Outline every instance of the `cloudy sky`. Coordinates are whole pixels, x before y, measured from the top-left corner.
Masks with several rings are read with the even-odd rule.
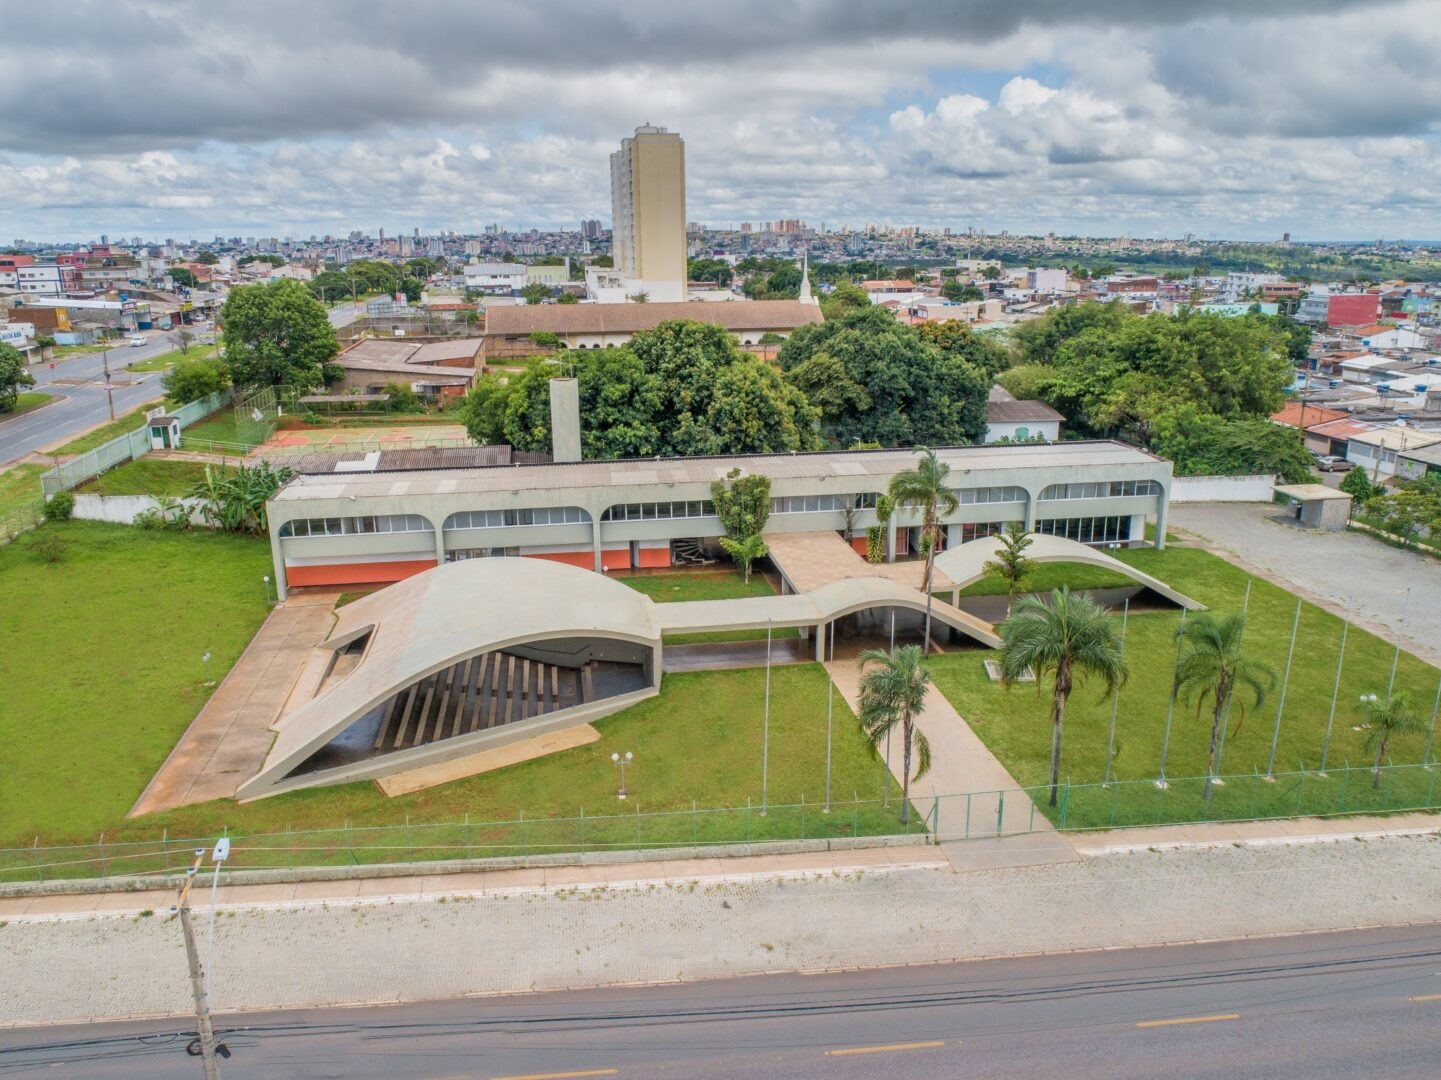
[[[349,230],[575,226],[581,217],[609,218],[607,155],[635,125],[649,121],[681,132],[687,142],[689,218],[714,224],[796,217],[833,227],[870,222],[1103,235],[1314,238],[1441,237],[1441,0],[1212,0],[1203,6],[1162,0],[909,0],[727,0],[702,6],[671,0],[496,2],[260,0],[199,4],[150,0],[62,0],[47,4],[5,4],[0,59],[0,244],[15,239],[345,233]]]

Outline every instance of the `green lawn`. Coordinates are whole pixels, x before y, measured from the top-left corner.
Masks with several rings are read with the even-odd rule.
[[[200,652],[212,650],[212,677],[219,678],[233,664],[265,614],[258,578],[270,568],[264,541],[214,534],[153,532],[85,522],[43,527],[71,542],[63,561],[49,566],[35,550],[37,532],[0,549],[0,589],[13,600],[0,609],[0,633],[12,646],[0,651],[0,764],[8,781],[0,787],[0,847],[77,842],[183,836],[367,825],[546,817],[680,810],[697,806],[739,808],[724,827],[743,830],[746,801],[760,803],[764,669],[666,675],[661,696],[596,723],[604,738],[594,744],[393,800],[367,782],[291,793],[245,805],[221,800],[128,822],[123,817],[201,706],[206,694]],[[790,665],[772,669],[769,798],[772,804],[808,803],[808,836],[822,826],[817,804],[824,800],[826,677],[819,665]],[[878,799],[884,779],[842,697],[834,697],[833,796],[839,801]],[[827,826],[838,834],[895,829],[895,802],[889,812],[874,808],[834,815]],[[612,751],[636,754],[628,802],[617,803]],[[689,817],[648,820],[646,839],[681,838],[692,828]],[[779,835],[796,824],[780,812],[751,821],[752,836]]]
[[[768,581],[759,574],[753,574],[748,584],[737,570],[718,570],[621,577],[616,579],[660,603],[705,600],[714,600],[775,595]],[[765,639],[765,631],[740,630],[671,635],[664,637],[665,644],[692,644]],[[773,639],[796,638],[800,633],[794,626],[773,629]]]
[[[53,452],[57,454],[68,455],[85,453],[115,438],[144,426],[146,411],[162,403],[162,399],[157,399],[131,411],[104,425],[57,448]]]
[[[52,357],[57,360],[104,351],[104,345],[66,345],[64,346],[54,346]]]
[[[0,775],[0,845],[83,837],[115,829],[208,695],[200,654],[210,649],[215,677],[229,669],[257,629],[267,609],[259,578],[270,570],[269,546],[262,540],[207,533],[181,534],[86,522],[47,525],[0,549],[0,641]],[[48,565],[34,549],[46,535],[58,535],[70,543],[61,562]]]
[[[936,683],[1023,787],[1047,782],[1050,738],[1048,697],[1022,685],[1008,691],[989,681],[981,665],[986,654],[970,653],[935,657],[932,662]],[[1114,775],[1124,780],[1149,781],[1158,775],[1174,659],[1179,613],[1133,615],[1127,625],[1126,653],[1131,677],[1119,696]],[[1303,603],[1295,656],[1287,689],[1275,764],[1276,772],[1318,769],[1335,674],[1342,620]],[[1348,637],[1328,764],[1329,769],[1370,763],[1356,706],[1360,693],[1385,694],[1394,648],[1353,625]],[[1202,550],[1171,547],[1162,553],[1149,549],[1117,552],[1117,556],[1222,613],[1241,609],[1248,575],[1221,559]],[[1078,785],[1103,781],[1112,701],[1093,686],[1082,683],[1068,702],[1061,775]],[[1220,770],[1247,779],[1227,785],[1227,796],[1250,798],[1252,770],[1266,771],[1279,698],[1274,692],[1260,709],[1233,712]],[[1283,672],[1296,604],[1294,595],[1259,578],[1253,582],[1247,625],[1247,651]],[[1174,820],[1206,809],[1176,788],[1163,808],[1151,783],[1139,783],[1088,796],[1095,802],[1088,813],[1074,806],[1068,823],[1106,824],[1115,799],[1119,822]],[[1195,705],[1176,704],[1166,770],[1171,778],[1205,775],[1210,715],[1197,716]],[[1437,688],[1438,671],[1403,652],[1395,686],[1407,692],[1428,723]],[[1341,782],[1306,781],[1304,811],[1314,813],[1338,811]],[[1389,754],[1396,763],[1420,762],[1425,734],[1394,739]],[[1259,786],[1260,813],[1270,804],[1292,806],[1297,784]],[[1363,809],[1351,784],[1346,809]]]
[[[243,430],[237,425],[235,407],[224,406],[203,419],[185,427],[182,433],[182,440],[202,440],[237,445],[253,446],[258,444],[254,437],[255,425],[246,422]]]
[[[143,495],[176,497],[183,496],[205,478],[205,464],[192,461],[160,459],[145,456],[122,464],[86,482],[75,489],[79,493],[110,495]]]
[[[182,359],[192,360],[214,356],[217,352],[217,347],[213,345],[191,345],[188,352],[176,349],[149,359],[128,365],[128,370],[140,372],[150,372],[164,370],[173,366]]]
[[[1075,590],[1135,586],[1135,581],[1115,571],[1083,564],[1038,564],[1028,592],[1045,592],[1065,586]],[[989,576],[962,590],[962,597],[1004,595],[1007,591],[1007,585],[997,577]],[[948,599],[947,591],[935,594]]]
[[[45,470],[44,466],[32,464],[16,465],[6,471],[0,471],[0,517],[38,503],[41,498],[40,476]]]
[[[40,407],[53,399],[54,395],[40,392],[23,392],[18,395],[13,407],[0,413],[0,422],[7,420]]]

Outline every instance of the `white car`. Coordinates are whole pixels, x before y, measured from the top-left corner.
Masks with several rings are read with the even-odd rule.
[[[131,347],[142,347],[148,343],[148,338],[142,335],[133,335],[128,340],[128,345]]]

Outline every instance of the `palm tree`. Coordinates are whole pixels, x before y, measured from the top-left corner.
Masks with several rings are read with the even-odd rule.
[[[1032,672],[1039,688],[1041,678],[1053,674],[1052,713],[1052,736],[1049,805],[1057,806],[1065,705],[1078,677],[1093,675],[1104,681],[1104,694],[1110,694],[1126,681],[1128,673],[1115,629],[1105,609],[1091,599],[1062,587],[1046,597],[1021,597],[999,630],[1002,641],[1000,665],[1003,684],[1009,687]]]
[[[955,513],[959,505],[957,494],[946,485],[950,470],[949,465],[939,461],[934,451],[924,447],[917,447],[920,456],[916,468],[899,473],[892,478],[888,490],[889,496],[897,507],[912,507],[922,511],[922,541],[926,554],[926,563],[924,587],[926,602],[923,644],[924,655],[928,657],[931,641],[932,605],[932,586],[934,558],[943,536],[940,518]]]
[[[903,739],[902,807],[901,822],[909,823],[910,803],[908,798],[913,744],[917,759],[916,780],[925,775],[931,767],[931,750],[925,735],[914,728],[914,719],[921,712],[931,679],[919,646],[908,645],[891,652],[880,649],[867,649],[860,654],[860,722],[874,754],[898,724],[901,728]]]
[[[1009,618],[1016,596],[1028,587],[1035,573],[1035,563],[1023,553],[1034,541],[1022,522],[1008,522],[998,537],[999,545],[993,559],[986,562],[982,568],[986,574],[998,577],[1006,584],[1008,599],[1006,614]]]
[[[749,583],[753,562],[768,555],[768,547],[760,534],[753,534],[737,539],[721,537],[718,544],[741,566],[745,583]]]
[[[1425,730],[1425,725],[1419,716],[1412,711],[1408,697],[1405,693],[1397,693],[1388,701],[1369,696],[1361,701],[1360,708],[1369,725],[1364,744],[1369,751],[1374,745],[1376,752],[1373,767],[1373,789],[1379,789],[1381,781],[1381,764],[1390,741],[1394,736],[1419,732]]]
[[[1277,672],[1268,664],[1248,658],[1241,650],[1246,618],[1241,613],[1217,617],[1203,612],[1186,622],[1176,635],[1185,645],[1176,670],[1173,690],[1185,699],[1195,694],[1199,714],[1208,695],[1212,698],[1213,714],[1204,799],[1211,799],[1220,733],[1231,702],[1238,688],[1249,690],[1255,707],[1259,708],[1277,680]],[[1245,705],[1243,700],[1237,728],[1244,722]]]

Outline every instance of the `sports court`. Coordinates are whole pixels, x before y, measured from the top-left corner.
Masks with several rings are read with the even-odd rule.
[[[469,438],[462,424],[388,424],[371,427],[317,428],[275,431],[264,444],[264,450],[301,453],[314,452],[343,452],[389,450],[461,448],[475,445]]]

